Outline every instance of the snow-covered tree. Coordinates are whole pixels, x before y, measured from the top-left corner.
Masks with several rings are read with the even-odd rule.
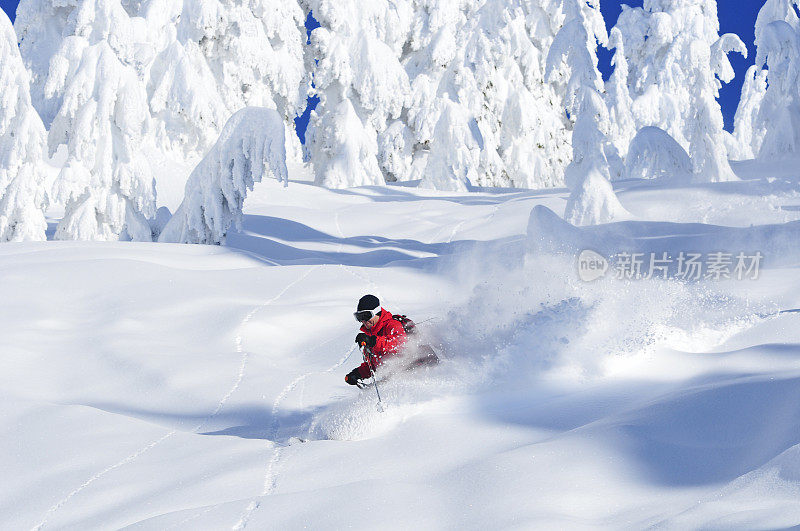
[[[423,178],[423,185],[449,189],[464,189],[467,175],[473,185],[534,187],[552,186],[563,183],[563,170],[570,158],[569,131],[571,125],[561,107],[561,100],[545,78],[546,52],[565,17],[559,0],[414,0],[361,3],[318,0],[306,2],[323,27],[312,32],[313,57],[317,59],[313,80],[322,100],[310,124],[310,150],[318,181],[331,187]]]
[[[626,160],[626,170],[625,177],[629,179],[676,178],[686,179],[692,175],[692,165],[690,157],[682,147],[666,132],[656,127],[642,127],[632,140],[629,149]]]
[[[767,80],[768,86],[761,105],[760,122],[768,125],[759,154],[760,159],[800,154],[800,33],[783,21],[774,21],[764,29],[765,38],[760,49],[764,51],[768,72]]]
[[[739,38],[733,34],[719,35],[719,24],[715,0],[645,0],[642,8],[624,8],[616,26],[620,32],[630,70],[628,77],[637,129],[646,126],[656,126],[666,131],[691,153],[696,180],[705,181],[731,180],[736,178],[727,161],[727,134],[723,129],[721,109],[716,100],[722,83],[731,81],[734,73],[727,56],[732,50],[746,55],[746,48]]]
[[[415,33],[404,63],[412,81],[412,104],[408,111],[409,125],[416,145],[412,152],[419,161],[428,156],[424,183],[438,182],[437,187],[458,188],[465,175],[470,173],[472,185],[483,186],[545,187],[563,184],[563,171],[571,158],[569,140],[571,126],[554,86],[545,79],[546,56],[554,37],[564,20],[561,2],[554,0],[489,0],[481,2],[441,3],[450,7],[445,16],[433,11],[421,14],[422,26],[433,31]],[[458,129],[472,134],[453,134],[450,138],[467,138],[466,144],[454,145],[442,141],[441,132],[459,115]],[[441,161],[451,158],[456,147],[461,150],[459,167],[442,165]],[[437,27],[443,21],[449,21],[447,26]],[[443,175],[431,175],[444,170]],[[473,168],[465,173],[467,165]]]
[[[737,112],[736,134],[742,150],[752,149],[752,154],[762,158],[778,158],[800,154],[800,64],[800,18],[798,12],[800,0],[767,0],[759,12],[755,28],[755,42],[757,49],[756,63],[749,72]]]
[[[144,94],[145,108],[140,116],[148,124],[138,142],[138,152],[146,159],[168,202],[173,192],[182,188],[191,170],[214,143],[227,119],[237,110],[247,106],[258,106],[276,109],[283,117],[286,131],[287,151],[293,160],[301,161],[302,150],[294,129],[294,119],[305,108],[310,76],[304,53],[305,44],[304,11],[295,0],[20,0],[16,29],[23,58],[32,76],[33,103],[49,128],[64,105],[66,89],[57,85],[72,78],[82,63],[84,45],[66,42],[76,40],[91,46],[105,42],[124,69],[135,75],[125,82],[127,92],[132,92],[134,78],[139,86],[137,92]]]
[[[276,111],[271,109],[249,107],[236,112],[225,125],[217,142],[192,173],[186,184],[184,200],[174,215],[162,230],[159,238],[159,242],[212,244],[223,244],[232,225],[239,229],[241,225],[243,204],[248,191],[252,191],[254,185],[268,175],[288,185],[283,117]]]
[[[325,104],[320,114],[314,114],[314,127],[309,130],[306,137],[316,173],[316,183],[333,188],[352,186],[385,184],[377,161],[377,141],[374,129],[365,125],[355,109],[350,99],[336,99],[335,95],[325,99]]]
[[[378,165],[378,134],[386,130],[389,120],[398,118],[410,94],[409,78],[399,61],[410,30],[412,19],[412,2],[383,0],[364,2],[356,0],[307,0],[306,4],[321,26],[311,34],[312,55],[315,60],[312,78],[321,102],[312,114],[307,135],[308,148],[314,165],[317,184],[335,187],[385,183],[384,177]]]
[[[477,173],[479,166],[477,162],[480,155],[480,149],[469,124],[470,118],[466,116],[462,108],[453,102],[445,100],[441,104],[446,108],[436,124],[432,146],[447,146],[446,149],[434,149],[429,156],[421,186],[440,190],[467,191],[468,183],[478,183],[480,179]]]
[[[735,152],[731,154],[731,158],[741,160],[754,158],[758,153],[762,144],[767,131],[766,125],[758,120],[758,116],[767,88],[767,71],[760,68],[755,65],[751,65],[746,72],[742,88],[739,105],[736,111],[734,119],[734,137],[736,141]]]
[[[226,121],[236,111],[246,106],[274,108],[284,119],[288,153],[298,161],[301,156],[300,144],[294,132],[293,119],[304,110],[309,78],[304,61],[304,12],[295,0],[148,0],[136,10],[147,22],[148,52],[155,54],[146,74],[148,99],[158,148],[172,157],[196,163],[213,145]]]
[[[152,236],[148,219],[155,215],[155,187],[149,164],[140,149],[146,137],[149,116],[145,93],[138,74],[136,37],[142,29],[142,19],[131,19],[118,0],[72,0],[68,2],[50,1],[51,7],[68,5],[70,9],[64,31],[69,33],[61,42],[51,60],[43,91],[45,100],[58,106],[47,137],[51,156],[62,143],[67,149],[67,159],[58,177],[55,188],[57,199],[66,204],[65,215],[56,229],[56,239],[82,239],[151,241]]]
[[[731,168],[728,158],[727,140],[730,136],[724,129],[724,123],[718,99],[721,82],[730,82],[734,76],[734,71],[727,57],[728,53],[735,51],[747,56],[747,49],[737,35],[726,34],[719,37],[710,48],[693,46],[689,48],[689,60],[692,65],[693,81],[690,102],[692,111],[689,115],[691,127],[688,136],[695,180],[706,182],[734,180],[738,179]],[[716,22],[716,9],[714,9],[714,19]],[[711,69],[706,69],[710,61]]]
[[[45,130],[40,118],[31,103],[29,75],[21,59],[14,30],[7,16],[0,9],[0,242],[30,240],[44,240],[47,226],[43,211],[47,201],[44,184],[44,174],[40,169],[44,162]]]
[[[474,136],[481,148],[476,184],[487,186],[543,187],[560,184],[563,169],[570,159],[568,122],[552,85],[545,82],[545,66],[547,51],[564,16],[559,2],[488,0],[468,20],[468,31],[463,53],[445,77],[449,83],[457,87],[458,102],[474,117]]]
[[[800,4],[797,0],[765,0],[765,1],[757,16],[754,30],[755,36],[755,42],[757,49],[760,44],[767,44],[763,41],[768,37],[764,34],[766,29],[772,22],[779,21],[786,22],[791,27],[796,30],[800,29],[800,15],[798,11]],[[762,66],[766,63],[767,49],[757,50],[756,64]]]
[[[633,114],[633,101],[630,95],[628,84],[629,67],[625,53],[622,35],[618,28],[613,27],[609,36],[609,48],[616,50],[612,59],[613,71],[605,87],[607,104],[609,111],[609,137],[621,157],[626,157],[631,142],[637,132],[636,124]]]
[[[565,219],[575,225],[604,223],[629,216],[617,198],[609,181],[612,173],[620,173],[622,169],[614,147],[609,141],[603,129],[608,120],[608,111],[602,95],[602,79],[597,68],[596,42],[605,42],[607,38],[597,3],[578,0],[568,0],[565,4],[567,20],[557,35],[548,53],[547,64],[549,76],[564,86],[564,105],[575,121],[572,137],[573,158],[566,170],[565,181],[571,192],[565,211]]]
[[[455,2],[428,1],[415,3],[413,26],[401,60],[410,79],[411,95],[404,113],[406,132],[403,138],[406,142],[396,154],[397,158],[407,155],[406,165],[411,169],[410,174],[389,173],[386,177],[395,181],[422,177],[422,186],[446,190],[465,190],[468,181],[475,185],[480,173],[482,139],[475,120],[477,114],[466,100],[463,86],[469,75],[464,65],[465,48],[477,17],[476,13],[482,1],[463,0]]]

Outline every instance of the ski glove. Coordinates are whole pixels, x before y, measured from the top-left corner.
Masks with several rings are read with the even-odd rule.
[[[345,376],[345,380],[347,384],[353,385],[357,385],[358,381],[360,378],[359,368],[355,368],[349,373]]]
[[[370,348],[374,347],[376,344],[376,337],[371,335],[367,335],[366,333],[360,332],[356,337],[355,342],[360,346],[363,344]]]

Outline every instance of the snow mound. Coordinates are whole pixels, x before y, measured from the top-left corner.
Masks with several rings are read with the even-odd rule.
[[[568,200],[565,214],[566,218],[577,225],[593,225],[626,219],[633,217],[622,205],[616,195],[611,184],[596,167],[591,167],[583,177],[580,183],[570,196]]]
[[[626,160],[625,175],[628,179],[679,178],[689,178],[692,173],[692,163],[689,156],[676,140],[665,131],[657,127],[642,127],[630,143]]]
[[[262,108],[245,108],[234,114],[225,126],[216,144],[192,173],[186,185],[184,199],[175,214],[162,230],[159,242],[217,244],[223,244],[231,225],[241,226],[243,204],[249,190],[266,175],[288,184],[283,120],[276,111]]]

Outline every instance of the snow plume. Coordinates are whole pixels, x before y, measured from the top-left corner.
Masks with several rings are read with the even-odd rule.
[[[450,361],[464,366],[462,372],[505,382],[519,382],[525,385],[544,374],[565,373],[589,378],[613,371],[616,362],[649,354],[660,348],[674,348],[697,352],[707,351],[775,309],[732,296],[708,283],[692,283],[660,279],[628,281],[613,279],[613,272],[593,282],[583,282],[578,278],[577,255],[580,250],[594,244],[624,245],[628,234],[637,233],[620,224],[583,228],[573,226],[545,207],[537,206],[531,213],[524,248],[508,247],[466,257],[458,270],[459,284],[465,287],[465,300],[452,309],[437,330]],[[644,229],[645,240],[655,231]],[[712,249],[715,241],[709,237],[706,242]],[[667,231],[663,241],[674,240]]]
[[[547,62],[548,76],[563,87],[564,105],[575,120],[572,138],[573,158],[565,173],[565,181],[571,192],[566,209],[566,217],[570,222],[581,225],[603,223],[630,216],[618,200],[609,181],[612,175],[618,178],[622,171],[622,163],[614,147],[609,141],[604,130],[608,121],[607,108],[600,92],[602,85],[595,52],[597,42],[606,42],[605,28],[594,23],[600,11],[595,7],[589,11],[589,17],[582,11],[593,5],[575,1],[567,3],[569,18],[557,35],[549,52]]]
[[[756,66],[749,71],[737,112],[736,132],[745,151],[749,148],[761,159],[770,159],[796,156],[800,151],[800,55],[800,21],[797,10],[800,4],[797,0],[767,0],[758,15],[755,30],[755,42],[757,49]]]
[[[624,8],[615,27],[620,32],[629,69],[628,85],[633,102],[633,112],[637,129],[646,126],[655,126],[666,131],[691,154],[695,179],[699,181],[715,181],[732,180],[736,178],[727,161],[727,145],[732,143],[724,130],[721,109],[716,100],[722,83],[731,81],[734,72],[726,55],[732,51],[746,55],[746,48],[739,38],[732,34],[719,35],[719,25],[715,0],[645,0],[642,8]]]
[[[40,168],[44,161],[45,132],[42,122],[32,105],[29,93],[29,76],[21,59],[14,30],[5,13],[0,10],[0,241],[44,240],[47,227],[43,211],[47,203],[44,182],[44,174]]]
[[[229,117],[236,111],[246,106],[264,107],[276,110],[284,120],[287,152],[296,160],[300,160],[300,144],[294,132],[293,120],[304,108],[309,79],[304,62],[303,49],[305,40],[304,13],[296,1],[256,0],[244,3],[231,0],[153,0],[144,3],[139,13],[147,22],[148,53],[154,54],[147,76],[147,96],[154,124],[157,147],[175,158],[196,162],[210,149]]]
[[[241,225],[243,204],[248,191],[266,175],[288,184],[283,119],[277,111],[260,108],[245,108],[234,114],[225,126],[216,144],[192,173],[186,185],[185,197],[176,213],[163,229],[159,238],[161,242],[210,244],[223,244],[232,224],[237,228]]]

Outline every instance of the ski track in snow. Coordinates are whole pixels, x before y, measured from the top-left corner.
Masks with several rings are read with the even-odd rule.
[[[243,330],[256,314],[279,299],[291,288],[309,276],[311,272],[319,266],[313,266],[303,273],[299,278],[287,285],[275,296],[252,309],[244,318],[238,327],[235,339],[236,351],[240,356],[239,370],[234,384],[220,400],[213,412],[191,431],[196,432],[202,429],[221,412],[227,402],[239,388],[244,378],[250,354],[243,346]],[[298,377],[288,384],[275,399],[272,408],[273,423],[270,437],[273,447],[273,452],[267,466],[261,496],[265,496],[274,491],[277,479],[277,465],[280,460],[284,446],[275,441],[280,427],[277,415],[281,404],[288,394],[307,378],[318,373],[331,372],[340,367],[352,354],[356,347],[352,347],[334,366],[322,371],[312,371]],[[175,435],[179,430],[172,430],[166,434],[142,447],[120,461],[108,467],[90,478],[49,509],[45,514],[42,520],[33,530],[38,531],[45,526],[49,518],[72,498],[93,483],[109,473],[131,462],[161,443]],[[352,266],[340,265],[350,275],[369,285],[371,292],[382,298],[379,288],[375,282],[367,276],[358,272]],[[257,500],[252,500],[233,529],[237,530],[245,528],[250,517],[260,504]],[[334,216],[335,227],[340,236],[339,251],[345,236],[339,222],[339,211]],[[446,242],[451,243],[458,231],[468,220],[462,220],[454,226]],[[202,513],[191,517],[177,525],[179,526],[202,515]],[[497,213],[500,205],[495,205],[489,219]]]
[[[181,521],[166,527],[164,531],[168,531],[172,529],[179,529],[184,527],[188,523],[199,518],[212,511],[216,506],[214,505],[210,505],[205,507],[203,511],[195,514]]]
[[[471,220],[473,218],[468,218],[462,220],[455,225],[454,226],[449,236],[445,242],[446,244],[452,243],[457,233],[466,222]],[[500,209],[500,203],[493,204],[493,211],[487,216],[487,225],[490,225],[495,216]],[[428,240],[427,244],[430,245],[436,243],[438,237],[447,227],[442,227]]]
[[[275,302],[294,286],[308,277],[318,266],[313,266],[292,282],[284,287],[277,295],[252,309],[245,317],[237,328],[237,334],[235,338],[236,352],[241,356],[238,374],[233,385],[220,400],[214,410],[190,431],[197,432],[202,429],[220,413],[229,399],[238,389],[245,375],[249,353],[243,349],[242,330],[255,314],[267,306]],[[161,443],[175,435],[179,430],[173,429],[161,437],[147,444],[116,463],[95,474],[46,511],[42,519],[32,530],[39,531],[47,524],[48,519],[71,499],[89,486],[109,473],[133,461]]]
[[[31,528],[35,531],[39,531],[46,525],[49,518],[72,498],[93,483],[109,473],[131,462],[165,440],[173,436],[178,431],[173,429],[171,431],[134,452],[120,461],[95,474],[61,500],[48,509],[39,524]]]
[[[335,226],[338,232],[340,237],[340,241],[338,245],[337,253],[341,251],[342,245],[341,241],[345,238],[344,234],[341,228],[341,226],[339,222],[339,211],[337,210],[335,214],[334,219]]]
[[[446,243],[450,244],[457,233],[457,232],[464,224],[467,220],[462,220],[462,221],[456,224],[451,232],[451,233],[446,242]]]
[[[274,401],[271,412],[273,421],[270,431],[270,440],[273,450],[266,469],[262,491],[258,497],[270,495],[274,490],[277,484],[277,468],[285,445],[279,444],[277,438],[280,428],[280,422],[277,417],[281,405],[290,392],[312,375],[332,372],[342,366],[350,357],[357,348],[354,344],[336,363],[327,369],[310,371],[292,380],[278,395]],[[260,502],[257,498],[250,502],[237,522],[232,529],[236,531],[246,527],[254,511],[260,506]]]

